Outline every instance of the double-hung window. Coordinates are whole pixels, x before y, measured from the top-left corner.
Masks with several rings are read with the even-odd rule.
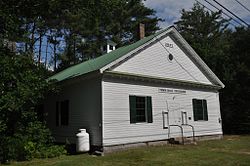
[[[193,111],[194,117],[194,121],[200,121],[198,120],[208,121],[208,116],[207,105],[207,101],[204,99],[194,99],[192,100],[193,106]]]
[[[130,123],[139,123],[144,122],[151,123],[153,122],[152,115],[152,98],[149,96],[129,96],[130,112]]]

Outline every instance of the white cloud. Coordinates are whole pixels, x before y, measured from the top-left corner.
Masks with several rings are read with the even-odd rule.
[[[157,16],[165,20],[164,22],[160,23],[160,27],[163,28],[167,27],[171,25],[179,19],[181,15],[181,9],[190,10],[195,2],[195,0],[148,0],[144,2],[145,6],[146,6],[155,10]],[[250,12],[245,9],[234,0],[217,0],[217,1],[230,10],[249,24],[250,24]],[[237,0],[240,2],[245,5],[249,10],[250,8],[250,0]],[[216,10],[211,6],[208,4],[203,0],[198,1],[205,5],[211,9]],[[207,0],[210,2],[217,6],[217,7],[221,9],[221,7],[216,4],[213,0]],[[226,12],[225,10],[222,11]],[[225,18],[227,18],[226,15]]]

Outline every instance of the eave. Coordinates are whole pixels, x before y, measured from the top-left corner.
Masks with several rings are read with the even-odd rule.
[[[185,86],[199,88],[205,89],[218,90],[222,88],[222,87],[218,85],[214,85],[202,83],[189,81],[184,80],[180,80],[168,78],[159,77],[143,75],[139,74],[135,74],[123,72],[111,71],[106,71],[102,74],[104,74],[104,77],[114,78],[125,79],[142,81],[147,82],[164,84],[178,86]]]

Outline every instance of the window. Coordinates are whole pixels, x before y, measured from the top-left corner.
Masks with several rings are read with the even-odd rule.
[[[56,126],[67,126],[69,121],[69,100],[63,100],[65,101],[57,102],[56,103]]]
[[[113,50],[113,46],[111,45],[109,45],[109,50]]]
[[[138,123],[143,122],[152,123],[152,100],[150,96],[145,97],[139,96],[129,96],[130,110],[130,123]]]
[[[205,120],[203,121],[208,121],[207,103],[207,101],[203,99],[204,100],[198,99],[194,99],[192,100],[193,104],[193,109],[194,117],[194,121]]]
[[[172,54],[169,54],[168,57],[169,61],[171,62],[174,58]]]
[[[136,122],[146,122],[146,113],[147,115],[146,110],[146,101],[145,97],[136,97]]]

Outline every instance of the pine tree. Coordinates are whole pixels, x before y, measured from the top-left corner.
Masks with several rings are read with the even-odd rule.
[[[223,19],[221,16],[221,11],[215,12],[211,12],[207,11],[201,6],[196,2],[190,11],[182,10],[180,20],[175,23],[178,30],[187,41],[191,44],[194,49],[210,67],[215,72],[220,62],[216,62],[216,58],[222,57],[223,51],[220,52],[226,44],[225,41],[225,37],[223,33],[226,29],[228,25],[228,20]]]

